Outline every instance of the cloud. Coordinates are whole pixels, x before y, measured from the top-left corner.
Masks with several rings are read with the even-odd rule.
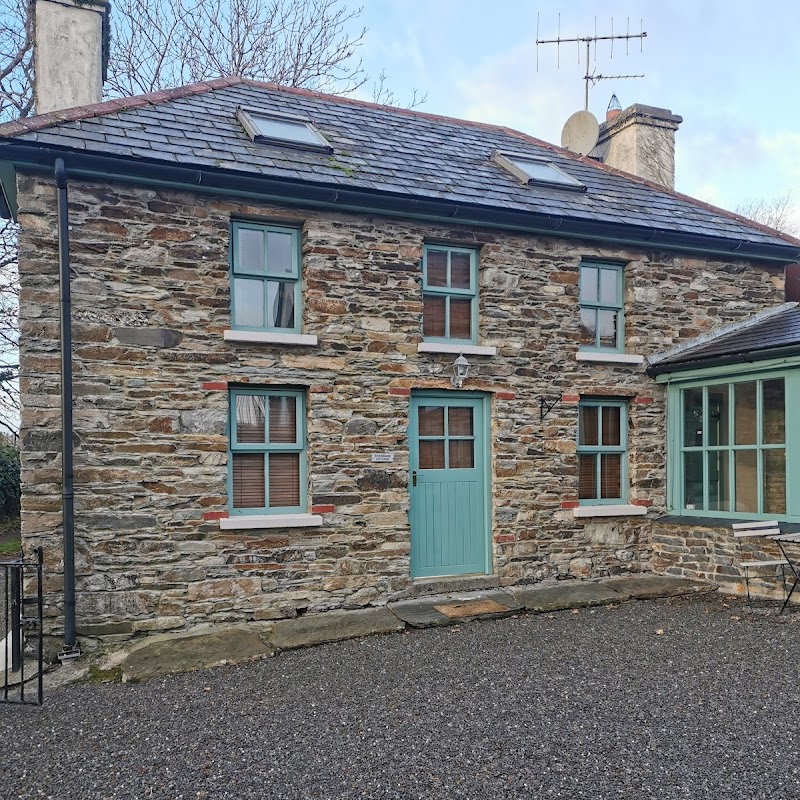
[[[501,55],[485,59],[456,81],[457,96],[456,101],[464,116],[470,119],[510,126],[551,142],[559,143],[562,126],[572,113],[582,108],[581,85],[572,75],[536,73],[535,41],[530,39]]]

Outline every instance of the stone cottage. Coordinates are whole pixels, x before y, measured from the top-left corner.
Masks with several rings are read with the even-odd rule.
[[[63,578],[73,579],[62,558],[62,367],[71,366],[74,480],[74,581],[77,635],[129,634],[211,621],[261,620],[375,604],[432,587],[505,585],[656,569],[739,584],[729,521],[758,518],[800,522],[800,415],[786,412],[800,388],[798,357],[653,375],[648,358],[785,302],[785,267],[800,257],[799,243],[756,224],[514,130],[228,77],[149,95],[75,107],[0,126],[0,167],[6,214],[20,223],[23,516],[24,547],[44,546],[51,632],[63,627]],[[69,270],[71,360],[60,354],[59,251]]]

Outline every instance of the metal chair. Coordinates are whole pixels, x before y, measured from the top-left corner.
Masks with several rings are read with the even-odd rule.
[[[778,520],[768,521],[737,523],[732,524],[734,537],[739,538],[747,537],[756,538],[768,538],[772,540],[781,535]],[[748,606],[752,604],[749,586],[750,570],[755,568],[780,566],[784,599],[787,600],[786,587],[786,575],[785,568],[790,565],[786,558],[768,559],[740,561],[740,565],[744,570]]]

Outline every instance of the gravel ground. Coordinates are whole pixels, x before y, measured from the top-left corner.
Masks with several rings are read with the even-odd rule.
[[[0,734],[4,742],[0,768],[0,795],[4,798],[49,798],[89,800],[299,798],[470,798],[656,798],[775,799],[800,797],[800,765],[794,721],[798,704],[798,646],[800,614],[785,615],[781,624],[711,597],[624,604],[617,607],[517,618],[354,641],[291,652],[262,662],[130,685],[72,686],[50,692],[43,708],[0,707]]]

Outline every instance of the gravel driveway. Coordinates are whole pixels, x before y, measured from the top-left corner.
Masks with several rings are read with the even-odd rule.
[[[517,618],[354,641],[287,653],[267,661],[131,685],[74,686],[50,692],[43,709],[0,708],[0,733],[4,741],[0,769],[0,794],[5,798],[58,798],[88,800],[298,798],[493,798],[708,798],[800,798],[800,764],[794,719],[798,706],[798,615],[788,615],[783,623],[742,613],[739,603],[725,609],[720,598],[697,599],[625,603],[618,607]]]

